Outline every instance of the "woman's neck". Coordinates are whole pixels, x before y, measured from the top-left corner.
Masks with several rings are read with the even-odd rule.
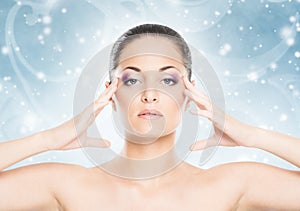
[[[139,143],[126,140],[122,152],[121,150],[121,155],[130,159],[137,159],[141,160],[148,159],[152,159],[168,152],[174,147],[175,141],[175,132],[172,133],[167,135],[156,139],[156,140],[150,143],[145,144],[141,144]]]
[[[120,155],[121,155],[106,163],[102,164],[102,167],[112,174],[115,175],[126,178],[134,178],[136,179],[149,178],[163,174],[172,169],[180,163],[180,161],[175,151],[175,132],[166,136],[165,136],[158,139],[154,142],[146,144],[141,144],[135,143],[128,141],[125,142],[125,145]]]

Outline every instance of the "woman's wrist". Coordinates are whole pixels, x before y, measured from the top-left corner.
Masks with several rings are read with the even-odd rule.
[[[0,159],[0,172],[6,168],[18,162],[27,158],[43,152],[48,151],[45,139],[47,139],[47,135],[43,132],[39,132],[23,138],[18,139],[5,142],[0,144],[0,154],[2,159]]]
[[[255,135],[258,131],[259,128],[257,128],[242,122],[235,118],[229,115],[226,115],[225,118],[225,123],[224,132],[235,141],[241,145],[239,146],[250,147],[255,147],[256,145],[256,135]]]
[[[44,152],[51,150],[54,150],[51,147],[50,143],[51,139],[51,132],[48,130],[44,130],[46,131],[37,132],[39,133],[34,134],[32,139],[30,139],[30,140],[37,149],[37,151]]]

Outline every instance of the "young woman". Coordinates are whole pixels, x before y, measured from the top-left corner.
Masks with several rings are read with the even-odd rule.
[[[142,160],[151,159],[171,150],[175,142],[175,132],[181,120],[181,114],[186,106],[186,98],[197,105],[198,109],[192,113],[211,119],[216,130],[223,130],[222,126],[213,120],[213,110],[209,98],[195,88],[195,82],[191,80],[189,49],[180,35],[168,27],[154,24],[144,24],[131,29],[120,37],[113,47],[110,75],[112,82],[106,82],[106,89],[95,102],[74,118],[59,126],[27,137],[0,144],[0,210],[69,210],[73,211],[92,210],[250,210],[300,210],[300,172],[287,170],[264,164],[252,162],[243,162],[224,164],[205,170],[190,165],[183,161],[171,170],[156,177],[142,180],[131,180],[111,175],[97,167],[87,168],[75,165],[52,163],[37,164],[6,171],[4,169],[30,156],[50,150],[67,150],[81,147],[83,140],[85,146],[109,147],[109,142],[87,137],[87,129],[104,107],[111,103],[114,111],[118,114],[125,129],[124,136],[125,143],[122,155],[131,159]],[[220,145],[254,147],[268,151],[300,167],[300,139],[247,125],[228,115],[225,115],[225,125]],[[117,159],[106,164],[132,172],[137,172],[141,169],[122,163]],[[143,53],[146,47],[163,46],[159,51],[163,52],[163,56],[155,54]],[[158,164],[161,169],[176,161],[176,155],[171,154],[168,158]],[[194,143],[190,150],[198,150],[208,146],[211,140]],[[132,53],[133,49],[139,49],[139,55]],[[163,35],[174,37],[169,39]]]

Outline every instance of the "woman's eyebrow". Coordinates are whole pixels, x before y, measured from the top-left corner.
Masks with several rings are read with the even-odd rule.
[[[121,71],[127,70],[125,69],[130,69],[136,71],[136,72],[140,72],[141,70],[139,68],[131,66],[129,66],[125,68]]]
[[[165,70],[173,68],[174,69],[178,70],[180,73],[180,70],[174,66],[166,66],[161,68],[160,67],[159,71],[165,71]]]
[[[172,66],[168,65],[170,66],[165,66],[159,69],[160,72],[164,71],[168,69],[173,69],[171,68],[178,70],[180,73],[180,70],[174,66]],[[127,70],[125,69],[130,69],[136,71],[137,72],[141,72],[141,69],[138,68],[133,66],[127,66],[129,67],[125,67],[122,71]]]

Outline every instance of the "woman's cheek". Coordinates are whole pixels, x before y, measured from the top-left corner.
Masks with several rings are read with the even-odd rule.
[[[119,119],[122,122],[124,127],[130,129],[128,128],[133,128],[134,125],[132,123],[132,118],[137,111],[138,110],[137,103],[137,97],[133,97],[132,95],[128,95],[128,92],[124,92],[124,90],[118,90],[115,94],[116,98],[116,102],[115,102],[117,110],[117,115]]]
[[[127,92],[123,89],[125,88],[120,87],[116,92],[115,94],[116,98],[116,102],[115,102],[117,106],[120,110],[121,111],[127,110],[129,106],[131,100],[130,97],[131,96],[130,93],[129,94],[127,90]]]
[[[178,127],[181,121],[182,107],[175,99],[168,96],[164,98],[162,98],[162,100],[160,102],[163,108],[163,112],[166,118],[166,129],[167,133],[171,133],[172,132]]]

